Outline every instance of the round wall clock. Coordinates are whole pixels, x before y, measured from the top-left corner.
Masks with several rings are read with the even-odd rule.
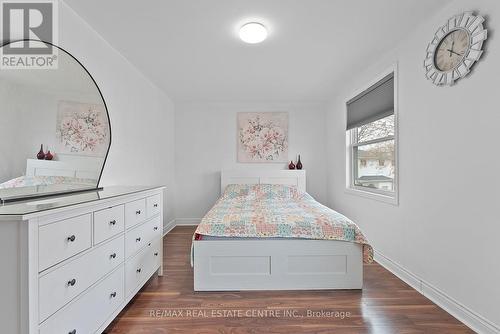
[[[479,15],[475,15],[471,12],[466,12],[462,14],[454,16],[448,20],[446,24],[439,28],[436,32],[426,51],[426,58],[424,62],[424,67],[426,71],[426,77],[438,86],[446,85],[451,86],[457,80],[466,76],[476,61],[481,57],[483,44],[487,37],[487,31],[483,26],[484,18]]]

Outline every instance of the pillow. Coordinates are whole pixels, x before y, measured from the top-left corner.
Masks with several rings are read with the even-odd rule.
[[[296,186],[291,185],[271,184],[229,184],[226,188],[222,196],[223,198],[228,199],[232,199],[242,197],[253,197],[257,199],[286,199],[297,198],[301,195]]]
[[[275,184],[260,184],[255,187],[254,191],[256,192],[256,196],[260,198],[273,199],[287,199],[296,198],[299,196],[299,192],[296,186],[291,185]]]
[[[223,194],[222,193],[222,198],[233,199],[231,198],[246,197],[248,196],[250,192],[251,184],[230,184],[226,186],[226,187]]]

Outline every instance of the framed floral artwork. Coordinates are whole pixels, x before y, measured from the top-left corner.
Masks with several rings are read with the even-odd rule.
[[[65,101],[60,101],[58,105],[57,122],[56,126],[57,142],[56,152],[59,154],[72,154],[92,156],[103,156],[106,154],[110,138],[110,130],[106,111],[104,105]]]
[[[243,112],[237,114],[238,132],[238,141],[237,154],[238,162],[246,163],[253,162],[288,162],[288,112]]]

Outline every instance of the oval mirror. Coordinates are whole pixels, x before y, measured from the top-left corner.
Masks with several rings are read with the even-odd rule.
[[[98,189],[101,175],[111,143],[111,128],[106,104],[97,85],[89,73],[77,59],[61,48],[57,47],[57,67],[48,69],[34,68],[0,69],[0,158],[0,202],[67,193]],[[17,44],[25,41],[17,41],[2,45],[15,48]],[[51,44],[38,41],[29,41],[33,43]]]

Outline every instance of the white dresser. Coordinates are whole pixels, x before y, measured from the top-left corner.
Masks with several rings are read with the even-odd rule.
[[[0,243],[2,244],[0,286],[0,332],[12,334],[80,334],[101,333],[154,273],[162,274],[163,245],[162,241],[163,221],[163,187],[111,187],[100,191],[0,206]]]

